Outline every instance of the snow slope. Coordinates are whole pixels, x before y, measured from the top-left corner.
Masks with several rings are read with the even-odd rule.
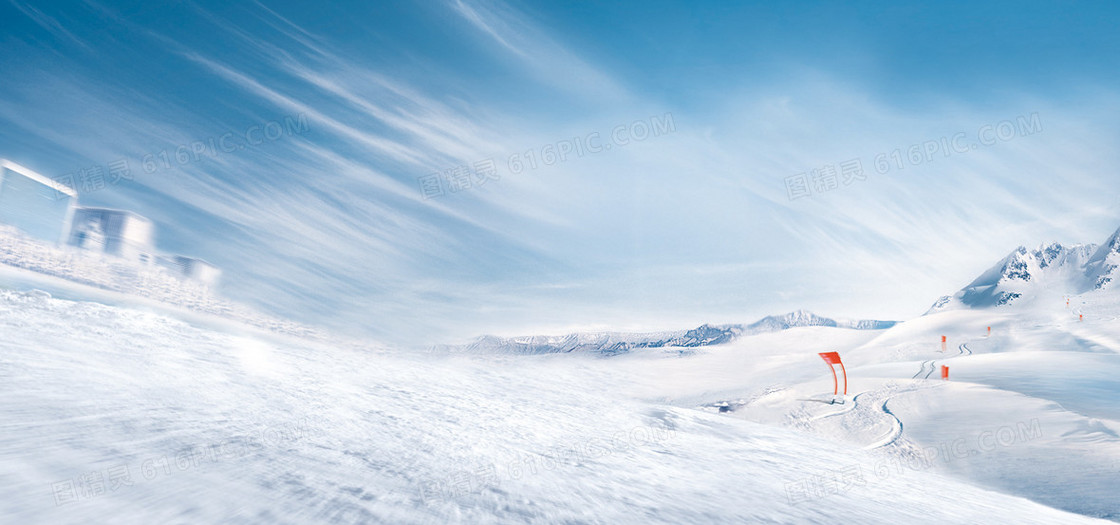
[[[1113,296],[1083,300],[1078,312],[1089,312],[1084,321],[1056,300],[1053,314],[1030,310],[1007,314],[998,309],[942,312],[906,322],[858,345],[838,345],[847,365],[850,392],[843,406],[819,402],[832,396],[829,372],[770,391],[724,392],[720,399],[747,399],[730,405],[732,416],[839,439],[919,470],[946,474],[989,489],[1020,495],[1061,509],[1120,521],[1120,501],[1115,496],[1115,482],[1120,476],[1120,411],[1115,402],[1120,389],[1120,327],[1116,322],[1120,302]],[[939,380],[942,365],[949,367],[949,381]],[[949,343],[942,353],[939,335],[947,335]],[[778,371],[773,375],[798,379],[790,372]]]
[[[542,345],[593,351],[406,354],[348,340],[304,337],[196,318],[189,324],[157,311],[59,299],[42,292],[0,292],[0,523],[39,523],[1086,523],[1120,519],[1115,487],[1120,468],[1120,295],[1110,281],[1120,244],[1116,235],[1102,246],[1017,251],[941,307],[904,323],[841,322],[799,312],[754,323],[659,334],[579,336]],[[839,351],[848,370],[847,396],[833,396],[833,377],[817,352]],[[1016,292],[1015,300],[965,303],[967,297],[995,297]],[[622,352],[606,351],[615,343],[631,344]],[[502,344],[541,345],[531,339]]]
[[[874,342],[893,333],[810,327],[753,336],[688,357],[658,350],[606,360],[577,355],[483,356],[400,355],[376,348],[353,348],[200,329],[157,314],[22,293],[0,292],[0,429],[0,523],[839,523],[1078,523],[1092,520],[997,491],[1018,487],[976,487],[969,476],[892,466],[880,452],[861,450],[859,436],[826,435],[709,412],[692,404],[716,391],[755,391],[789,371],[791,379],[806,379],[806,394],[819,392],[821,366],[812,350],[855,346],[853,374],[869,389],[862,360],[890,362],[891,353],[875,359]],[[766,348],[756,371],[744,352]],[[814,411],[838,408],[813,402]]]
[[[831,399],[831,375],[808,378],[793,371],[809,362],[790,364],[783,353],[755,355],[756,361],[777,361],[771,376],[788,381],[779,387],[722,392],[705,405],[747,420],[831,436],[902,461],[910,467],[966,479],[979,486],[1021,496],[1072,512],[1120,521],[1120,498],[1115,497],[1115,483],[1120,477],[1120,357],[1120,296],[1109,282],[1120,245],[1120,231],[1101,246],[1062,247],[1055,244],[1032,252],[1017,250],[940,307],[865,340],[838,342],[826,350],[841,350],[852,384],[843,406],[821,403]],[[949,366],[949,381],[939,381],[941,366]]]

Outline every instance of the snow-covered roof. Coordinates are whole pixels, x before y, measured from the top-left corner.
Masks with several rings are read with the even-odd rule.
[[[135,212],[128,210],[112,208],[80,206],[76,210],[83,211],[88,211],[103,214],[127,215],[140,220],[151,223],[152,221],[146,217]]]
[[[0,159],[0,168],[10,170],[67,195],[74,198],[78,196],[76,190],[57,181],[10,161],[4,159]]]

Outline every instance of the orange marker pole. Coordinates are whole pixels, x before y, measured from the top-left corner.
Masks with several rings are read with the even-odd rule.
[[[987,333],[989,337],[991,333],[991,326],[988,326],[987,329]]]
[[[941,342],[942,350],[940,351],[945,352],[946,348],[947,339],[945,335],[941,336]]]
[[[949,367],[945,365],[941,365],[941,378],[944,380],[948,380]]]

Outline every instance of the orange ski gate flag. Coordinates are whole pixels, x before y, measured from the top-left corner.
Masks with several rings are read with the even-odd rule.
[[[829,366],[834,378],[834,395],[837,395],[839,391],[839,387],[835,370],[834,365],[839,365],[842,371],[844,380],[844,395],[847,395],[847,386],[846,371],[839,355],[837,352],[824,352],[818,354]]]

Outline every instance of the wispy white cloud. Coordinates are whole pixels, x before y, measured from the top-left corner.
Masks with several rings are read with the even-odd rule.
[[[422,167],[425,163],[421,153],[410,147],[390,139],[364,132],[342,122],[307,104],[280,93],[245,74],[193,52],[188,52],[184,57],[205,67],[214,73],[241,86],[255,95],[272,102],[289,112],[306,114],[317,123],[344,138],[349,139],[382,153],[393,159]]]
[[[466,3],[461,0],[454,0],[453,6],[457,12],[472,24],[486,33],[510,52],[517,56],[531,60],[532,58],[527,55],[524,51],[511,44],[482,17],[476,10]]]
[[[450,0],[450,5],[456,13],[500,46],[545,85],[559,87],[571,92],[613,103],[630,99],[632,96],[625,87],[608,73],[593,65],[560,43],[545,31],[507,4],[500,2],[473,2],[469,0]]]
[[[65,40],[80,47],[86,51],[91,51],[91,48],[86,41],[78,37],[55,17],[50,16],[34,6],[17,0],[9,0],[10,3],[30,19],[37,25],[61,40]]]

